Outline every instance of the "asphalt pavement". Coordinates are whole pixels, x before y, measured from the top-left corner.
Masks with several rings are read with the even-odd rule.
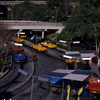
[[[34,73],[34,65],[31,55],[32,57],[32,55],[31,51],[24,47],[23,46],[25,54],[28,58],[28,59],[27,63],[22,64],[13,62],[13,65],[8,74],[0,80],[0,100],[2,100],[1,97],[6,95],[3,94],[14,92],[12,91],[14,91],[20,88],[25,84],[31,79],[31,76],[30,75],[26,77],[27,76],[23,75],[17,71],[20,69],[20,68],[29,73],[32,74]]]
[[[57,46],[57,51],[59,52],[57,52],[54,50],[47,49],[47,54],[48,52],[50,56],[51,55],[55,57],[61,58],[62,60],[62,55],[67,51],[61,48],[58,48]],[[99,65],[97,63],[91,62],[93,63],[88,63],[88,64],[87,68],[89,65],[90,69],[90,70],[94,70],[94,72],[100,77],[99,72],[98,68],[99,70]],[[84,99],[87,100],[98,100],[98,96],[95,96],[95,94],[89,93],[87,90],[84,95]],[[33,43],[28,41],[28,43],[26,39],[25,42],[26,44],[27,42],[29,47],[32,43],[33,45]],[[71,96],[70,99],[71,100],[75,100],[75,97]],[[27,99],[29,98],[25,99],[25,100],[29,100]],[[64,60],[64,59],[63,58],[63,60]],[[61,96],[60,95],[60,97],[61,97]]]
[[[48,53],[50,53],[50,55],[58,57],[60,59],[61,58],[62,60],[65,60],[62,57],[59,57],[62,56],[66,50],[57,47],[57,49],[59,52],[55,52],[55,51],[51,50],[48,49]],[[92,62],[92,63],[89,63],[89,66],[90,66],[91,70],[94,70],[94,72],[100,77],[99,71],[100,71],[99,68],[100,68],[100,65],[96,64]],[[8,80],[11,81],[12,78],[16,77],[16,75],[18,74],[18,69],[19,69],[19,67],[13,67],[13,69],[10,71],[10,73],[3,79],[7,80],[6,78],[7,78],[7,76],[9,77],[11,77],[11,74],[10,73],[13,73],[14,74],[13,77],[12,77],[11,79]],[[25,45],[31,46],[30,45],[32,45],[33,43],[26,40],[24,40],[25,41]],[[43,65],[43,66],[47,66],[44,61],[41,61],[41,65],[37,65],[40,66],[41,69],[43,69],[45,67],[41,68],[41,65]],[[87,98],[86,100],[96,100],[96,99],[89,99],[89,97],[90,95],[87,95],[88,93],[85,94],[85,98]],[[38,71],[38,69],[36,70],[37,72],[35,72],[36,73],[36,75],[43,75],[44,74],[44,72],[42,73]],[[25,51],[26,53],[29,56],[29,61],[31,61],[30,57],[31,58],[31,55],[30,56],[28,54],[29,51],[27,50]],[[29,70],[29,73],[33,73],[33,71],[35,69]],[[70,100],[75,100],[75,98],[72,97],[71,98]],[[45,71],[46,73],[48,72],[47,69],[45,68]],[[33,66],[34,69],[34,65],[27,65],[27,66]],[[28,71],[27,67],[25,70]],[[0,80],[1,83],[3,80]],[[51,68],[51,70],[54,70]],[[6,81],[6,84],[7,84],[7,81]],[[14,90],[16,89],[14,88]],[[44,65],[43,62],[44,62]],[[43,58],[43,56],[42,57]],[[18,87],[20,87],[18,86]],[[42,59],[41,59],[42,60]],[[66,67],[65,67],[66,68]],[[15,75],[15,76],[14,75]],[[23,76],[22,76],[23,77]],[[22,78],[21,78],[22,79]],[[20,85],[21,86],[21,85]],[[16,87],[17,88],[17,87]],[[13,91],[13,90],[12,90]],[[88,97],[87,97],[88,96]]]

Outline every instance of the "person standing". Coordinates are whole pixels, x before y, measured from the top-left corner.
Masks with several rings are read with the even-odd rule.
[[[37,45],[37,35],[35,35],[35,45]]]

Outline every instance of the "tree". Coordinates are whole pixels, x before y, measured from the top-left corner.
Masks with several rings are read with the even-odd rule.
[[[54,9],[54,7],[60,7],[61,5],[61,3],[65,0],[60,1],[62,0],[48,0],[46,1],[49,9]]]
[[[2,67],[3,65],[2,69],[2,73],[3,71],[6,63],[7,64],[9,61],[9,57],[8,56],[10,45],[10,43],[9,43],[11,39],[12,35],[13,37],[13,33],[9,28],[11,27],[8,27],[7,23],[5,23],[1,21],[0,22],[0,61],[2,57],[2,65],[3,63]],[[10,56],[10,58],[11,58],[11,57]],[[8,59],[8,60],[7,61],[7,59]],[[0,64],[1,64],[1,63],[0,62]],[[0,69],[1,69],[1,68],[0,67]]]
[[[47,13],[47,7],[43,5],[38,5],[34,4],[34,9],[33,7],[32,14],[33,12],[32,18],[34,18],[34,20],[41,21],[45,21]]]
[[[47,13],[47,6],[45,5],[39,4],[41,5],[30,3],[32,2],[28,2],[27,0],[23,3],[18,5],[17,4],[14,8],[14,18],[17,19],[21,18],[22,20],[22,18],[25,19],[26,18],[27,19],[31,19],[36,20],[45,21],[45,20]],[[27,1],[28,3],[25,2]]]
[[[50,12],[55,9],[54,8],[54,7],[58,7],[56,8],[60,7],[60,10],[64,13],[65,13],[66,16],[72,13],[72,6],[70,4],[70,0],[47,0],[47,2],[46,0],[47,4],[49,12]]]
[[[66,26],[63,30],[61,34],[62,35],[66,35],[66,40],[69,39],[73,39],[77,37],[80,37],[82,39],[89,39],[94,38],[96,43],[96,50],[97,52],[97,47],[99,36],[100,38],[99,32],[100,34],[100,22],[99,24],[100,20],[100,9],[99,4],[100,6],[100,1],[98,0],[85,0],[83,4],[80,8],[81,9],[77,11],[76,9],[76,11],[71,17],[71,18],[66,21]],[[96,28],[95,26],[96,24]]]
[[[9,28],[7,24],[8,23],[5,23],[1,21],[0,22],[0,49],[1,51],[0,50],[0,55],[5,52],[6,52],[7,48],[2,49],[1,48],[5,47],[4,46],[4,44],[8,44],[9,40],[10,41],[13,34],[14,33],[10,30],[7,29]]]
[[[61,10],[59,9],[61,8],[56,8],[52,10],[51,11],[50,13],[51,19],[49,20],[54,19],[51,21],[55,22],[56,19],[56,23],[57,22],[61,22],[64,21],[66,17],[65,13]],[[56,17],[57,17],[58,18],[56,18]]]

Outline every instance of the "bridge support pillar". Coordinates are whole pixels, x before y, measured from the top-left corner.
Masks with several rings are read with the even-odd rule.
[[[42,38],[44,38],[44,31],[42,31]]]

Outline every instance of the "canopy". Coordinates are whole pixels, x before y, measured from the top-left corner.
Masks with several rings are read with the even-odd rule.
[[[44,76],[49,77],[53,77],[65,79],[79,81],[83,81],[93,73],[95,71],[90,71],[76,70],[72,70],[62,69],[58,69],[56,70],[44,75]]]
[[[64,53],[63,57],[72,59],[73,58],[81,58],[92,57],[96,57],[96,54],[92,51],[67,51],[69,52],[65,52],[65,55]]]

